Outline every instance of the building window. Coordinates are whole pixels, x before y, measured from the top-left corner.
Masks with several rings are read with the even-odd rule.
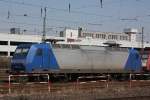
[[[11,40],[10,45],[15,46],[22,44],[33,44],[33,42],[18,42],[12,41]]]
[[[14,52],[10,52],[10,56],[13,56]]]
[[[128,36],[120,36],[120,40],[128,40]]]
[[[8,45],[8,41],[0,41],[0,45]]]
[[[108,39],[112,39],[112,35],[110,35],[109,34]]]
[[[96,38],[99,38],[99,34],[96,34]]]
[[[105,39],[106,37],[106,35],[104,34],[96,34],[96,38],[98,38]]]
[[[82,37],[86,37],[86,33],[81,34],[84,36]]]
[[[70,37],[72,37],[72,31],[70,34]]]
[[[104,35],[103,33],[102,38],[105,39],[106,37],[105,33]]]
[[[117,35],[112,35],[112,39],[115,40],[117,40],[118,36],[117,38]]]
[[[2,52],[1,50],[0,55],[1,56],[8,56],[8,52]]]
[[[60,37],[64,37],[64,34],[62,30],[60,33]]]

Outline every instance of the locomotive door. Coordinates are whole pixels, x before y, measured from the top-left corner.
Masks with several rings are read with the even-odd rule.
[[[42,66],[44,70],[48,70],[50,65],[50,58],[49,49],[45,46],[43,46],[42,55]]]
[[[42,70],[48,70],[48,67],[50,62],[50,58],[48,53],[48,49],[47,49],[43,46],[42,48],[38,48],[36,54],[38,61],[37,62],[39,66],[39,69]]]
[[[36,65],[38,66],[35,66],[39,68],[37,69],[41,69],[43,66],[43,52],[42,48],[38,48],[36,51]]]

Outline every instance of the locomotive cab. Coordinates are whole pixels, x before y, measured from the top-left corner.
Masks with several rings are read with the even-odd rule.
[[[53,69],[58,69],[58,66],[53,53],[52,51],[52,47],[51,49],[50,44],[46,43],[39,43],[41,44],[36,44],[28,45],[30,44],[19,45],[16,50],[12,59],[11,64],[11,69],[13,72],[17,72],[30,73],[35,72],[33,71],[37,72],[39,71],[40,72],[45,70],[46,71]]]
[[[25,69],[26,64],[26,60],[29,50],[31,46],[31,44],[21,44],[23,45],[19,45],[16,49],[11,61],[11,71],[15,72],[13,71],[18,72],[18,71],[21,72],[25,71],[26,67]]]

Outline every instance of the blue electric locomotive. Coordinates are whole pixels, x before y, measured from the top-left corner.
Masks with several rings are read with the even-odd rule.
[[[90,46],[80,45],[60,44],[53,44],[53,45],[49,43],[40,43],[38,44],[25,44],[19,45],[16,49],[11,62],[11,68],[12,72],[34,73],[81,73],[128,73],[132,71],[136,72],[140,72],[142,64],[141,63],[141,59],[139,54],[138,51],[132,48],[130,49],[126,48],[112,47],[106,47]]]

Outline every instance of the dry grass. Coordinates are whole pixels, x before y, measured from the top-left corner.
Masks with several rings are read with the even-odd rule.
[[[49,92],[45,93],[39,93],[33,94],[35,93],[29,94],[13,94],[5,96],[2,98],[0,99],[7,100],[95,100],[107,98],[127,97],[142,96],[150,96],[150,91],[149,87],[136,87],[132,88],[120,87],[116,87],[114,88],[109,88],[97,89],[81,90],[76,90],[72,89],[60,91],[53,93]]]

